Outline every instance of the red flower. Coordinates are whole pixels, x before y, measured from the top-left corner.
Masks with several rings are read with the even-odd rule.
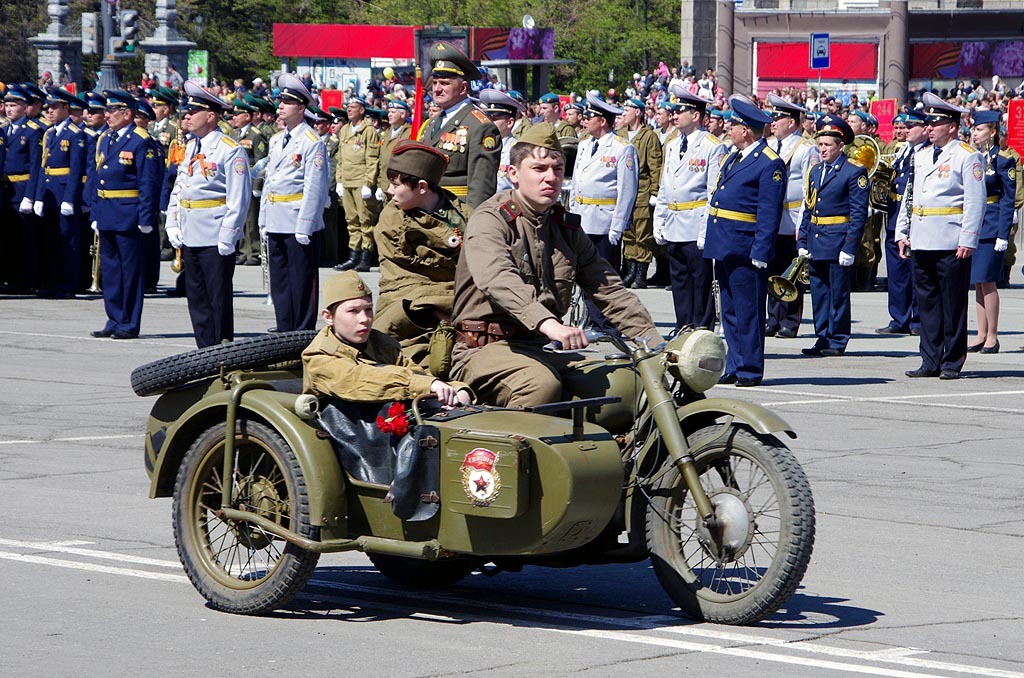
[[[387,410],[387,417],[382,416],[378,416],[376,420],[377,427],[383,432],[393,434],[400,437],[405,435],[409,429],[409,420],[403,404],[399,402],[394,402]]]

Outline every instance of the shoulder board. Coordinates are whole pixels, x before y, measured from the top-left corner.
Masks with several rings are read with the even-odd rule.
[[[226,135],[225,134],[222,138],[228,147],[236,147],[239,145],[237,141]]]
[[[306,130],[305,135],[310,141],[314,141],[314,142],[319,140],[319,138],[316,134],[316,133],[311,130]]]
[[[1004,149],[999,151],[999,155],[1005,158],[1013,160],[1016,160],[1015,156],[1006,149]]]
[[[36,129],[37,130],[42,128],[39,124],[32,120],[27,120],[26,122],[26,126],[32,129]]]
[[[771,148],[766,146],[763,152],[765,156],[772,160],[776,160],[780,158],[777,153]]]
[[[522,210],[514,200],[507,200],[498,207],[499,212],[508,224],[514,223],[518,217],[522,215]]]
[[[961,141],[962,142],[959,142],[961,147],[965,150],[969,152],[976,152],[975,148],[966,143]]]
[[[140,127],[136,126],[134,130],[134,134],[144,139],[150,138],[148,132]]]
[[[474,108],[471,112],[472,116],[482,123],[487,123],[491,120],[482,112]]]
[[[719,145],[723,143],[718,137],[711,133],[707,133],[704,138],[710,142],[714,145]],[[678,138],[680,137],[675,137]]]
[[[810,147],[814,147],[815,145],[811,140],[806,137],[801,136],[799,143],[800,145]]]
[[[93,136],[97,136],[98,133],[93,129],[89,127],[85,127],[83,131],[87,135],[92,137]]]
[[[82,131],[78,126],[73,123],[69,123],[68,127],[72,132],[76,134],[81,132]]]
[[[859,168],[864,168],[865,166],[857,160],[852,158],[847,158],[847,161],[852,165]]]
[[[617,135],[618,134],[612,134],[611,137],[613,141],[618,143],[621,145],[629,145],[629,141],[626,139]]]

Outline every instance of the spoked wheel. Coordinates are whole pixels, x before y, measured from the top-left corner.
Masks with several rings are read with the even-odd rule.
[[[678,468],[669,469],[657,482],[647,509],[646,530],[653,567],[664,589],[686,614],[700,620],[729,624],[750,624],[768,617],[784,605],[799,584],[810,560],[815,532],[815,515],[812,495],[803,470],[788,448],[772,436],[758,435],[746,426],[736,425],[694,458],[698,473],[714,509],[716,524],[709,529],[698,513]],[[718,436],[722,426],[711,425],[689,437],[695,449]]]
[[[304,588],[319,558],[319,554],[296,547],[252,524],[222,520],[215,515],[222,505],[224,446],[227,426],[220,422],[203,433],[190,448],[178,473],[174,495],[174,532],[180,559],[191,582],[215,609],[240,614],[261,614],[286,605]],[[302,471],[292,451],[282,437],[265,425],[240,419],[236,427],[235,468],[231,483],[231,508],[250,511],[309,538],[317,539],[318,529],[310,526],[308,493]]]
[[[412,587],[430,589],[442,589],[450,586],[470,574],[480,563],[476,560],[465,558],[453,558],[430,561],[373,553],[367,553],[369,558],[379,572],[392,581],[399,584]]]

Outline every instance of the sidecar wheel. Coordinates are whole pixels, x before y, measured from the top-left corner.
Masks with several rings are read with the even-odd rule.
[[[262,614],[286,605],[304,588],[318,561],[319,554],[299,548],[249,523],[230,523],[222,520],[213,513],[222,506],[223,458],[226,430],[225,423],[218,423],[203,433],[189,449],[176,478],[173,508],[174,533],[180,559],[191,582],[216,610],[240,614]],[[318,538],[318,528],[310,526],[308,493],[302,471],[294,454],[282,437],[262,423],[239,419],[236,428],[236,458],[231,505],[258,513],[268,519],[312,539]]]
[[[772,436],[760,435],[745,426],[735,425],[716,443],[694,457],[698,474],[722,524],[721,530],[712,534],[704,527],[679,470],[673,467],[657,481],[647,507],[646,532],[653,567],[664,589],[686,614],[698,620],[727,624],[749,624],[765,619],[783,606],[799,585],[810,560],[815,534],[814,501],[803,470],[788,448]],[[696,432],[689,440],[695,449],[717,436],[721,426],[711,425]]]
[[[432,561],[373,553],[366,554],[377,570],[390,580],[401,585],[426,589],[444,589],[459,581],[471,573],[480,563],[474,560],[465,558],[455,558]]]

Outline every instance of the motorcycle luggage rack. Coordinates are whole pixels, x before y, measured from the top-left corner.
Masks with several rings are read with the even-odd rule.
[[[557,402],[525,407],[524,411],[540,414],[548,414],[572,409],[573,433],[573,440],[579,441],[584,439],[584,419],[585,409],[589,407],[600,407],[604,405],[613,404],[621,402],[622,398],[617,396],[598,397]]]

